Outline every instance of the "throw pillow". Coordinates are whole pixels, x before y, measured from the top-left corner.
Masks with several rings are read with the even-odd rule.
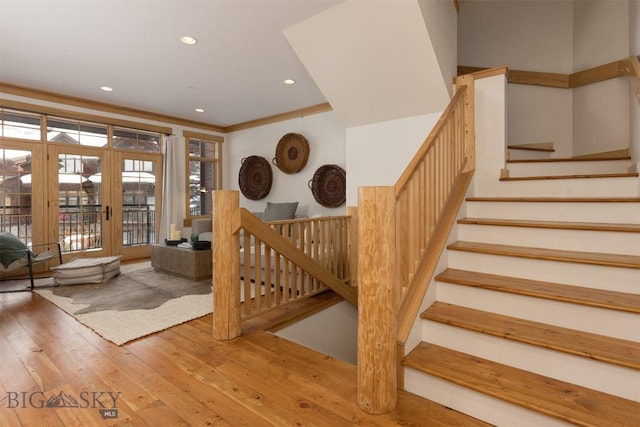
[[[0,232],[0,262],[6,269],[14,262],[26,256],[26,252],[28,248],[25,243],[12,234],[7,232]],[[32,253],[32,255],[36,255]]]
[[[267,205],[262,216],[262,221],[275,221],[280,220],[293,219],[298,206],[298,202],[293,202],[277,203],[267,202]]]

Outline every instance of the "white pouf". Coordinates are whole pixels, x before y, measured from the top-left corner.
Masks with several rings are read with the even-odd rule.
[[[52,268],[54,272],[54,285],[60,285],[87,284],[94,283],[102,283],[120,273],[120,260],[121,256],[113,256],[109,257],[87,258],[76,258],[69,262]]]

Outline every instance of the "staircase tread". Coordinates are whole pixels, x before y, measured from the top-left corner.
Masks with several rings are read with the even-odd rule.
[[[596,307],[640,314],[640,294],[636,294],[570,285],[484,273],[455,269],[448,269],[436,276],[437,281],[452,283],[469,286],[479,287],[496,291],[512,293]]]
[[[502,197],[496,196],[498,197],[467,197],[465,201],[472,202],[524,202],[535,203],[558,202],[594,203],[640,203],[640,197]]]
[[[624,223],[606,223],[584,222],[555,221],[537,220],[523,220],[491,218],[474,218],[469,217],[458,220],[458,223],[463,224],[491,225],[539,228],[564,229],[600,231],[639,232],[640,232],[640,224]]]
[[[516,318],[441,302],[435,302],[421,314],[421,318],[434,321],[461,328],[558,351],[633,369],[640,370],[640,343],[571,329],[543,323]]]
[[[630,161],[632,157],[628,156],[612,156],[610,157],[594,157],[590,158],[568,157],[563,157],[561,158],[557,157],[553,158],[537,159],[511,159],[507,160],[507,163],[544,163],[567,162],[587,162],[610,161]]]
[[[534,151],[547,152],[555,152],[552,142],[544,142],[540,143],[518,144],[511,144],[507,145],[507,149],[514,149]]]
[[[631,426],[640,425],[640,403],[536,374],[428,343],[422,342],[403,360],[404,365],[457,384],[574,424],[583,425]]]
[[[637,172],[629,172],[627,173],[617,173],[595,174],[587,174],[565,175],[536,176],[512,177],[500,177],[499,180],[502,181],[516,181],[539,180],[571,179],[580,179],[603,178],[615,178],[636,177],[640,176]]]
[[[447,249],[452,250],[508,256],[536,259],[540,259],[567,262],[618,267],[627,268],[640,269],[640,256],[606,253],[575,251],[541,248],[507,245],[461,241],[457,241],[447,246]]]

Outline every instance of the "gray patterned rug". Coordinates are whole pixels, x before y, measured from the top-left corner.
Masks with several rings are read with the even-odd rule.
[[[146,265],[142,267],[123,266],[121,274],[101,284],[73,285],[36,289],[35,292],[50,301],[104,338],[118,345],[211,313],[213,304],[211,279],[195,281],[156,271]],[[46,281],[35,284],[47,287]]]

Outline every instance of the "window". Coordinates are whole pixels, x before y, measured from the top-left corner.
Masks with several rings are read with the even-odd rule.
[[[195,217],[210,216],[212,212],[212,190],[222,189],[222,175],[221,171],[222,155],[221,149],[224,138],[217,136],[201,134],[185,131],[184,136],[186,141],[187,177],[187,199],[186,222],[190,224],[191,219]]]
[[[3,109],[0,109],[0,136],[8,138],[14,138],[32,140],[41,140],[41,120],[39,115]]]
[[[113,143],[114,148],[157,153],[161,152],[159,144],[160,137],[160,133],[152,133],[120,128],[114,128]]]
[[[108,147],[108,134],[107,125],[97,124],[66,119],[56,118],[47,118],[47,141],[54,142],[85,145],[95,147]]]
[[[171,128],[79,113],[67,112],[58,109],[0,100],[0,231],[10,231],[28,244],[48,242],[58,238],[64,253],[85,251],[109,253],[121,252],[132,258],[148,255],[148,245],[156,241],[156,198],[160,195],[162,170],[162,156],[159,143],[163,134],[172,134]],[[110,220],[114,206],[117,210],[118,224]],[[103,219],[109,208],[109,218]],[[23,111],[22,107],[34,107]]]

